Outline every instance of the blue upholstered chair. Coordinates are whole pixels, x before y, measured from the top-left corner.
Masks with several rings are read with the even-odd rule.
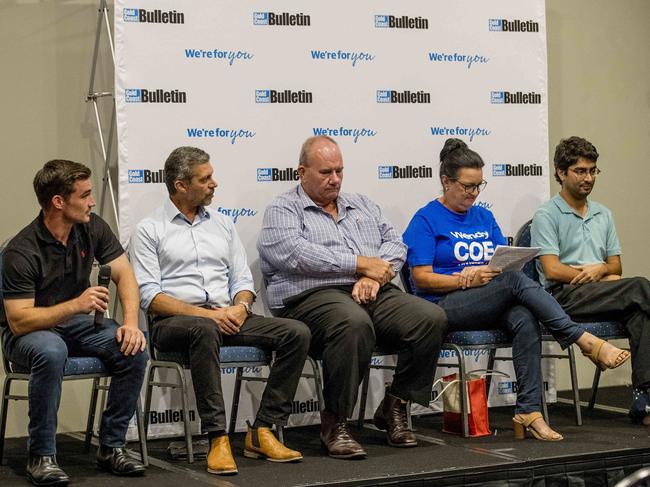
[[[108,390],[108,386],[102,383],[101,379],[109,379],[110,375],[101,360],[95,357],[69,357],[66,362],[64,373],[64,381],[82,380],[91,379],[93,384],[85,434],[84,451],[88,453],[94,432],[95,416],[97,408],[99,390]],[[9,400],[27,400],[29,396],[11,394],[11,384],[16,381],[29,381],[30,375],[29,370],[24,369],[16,364],[10,363],[3,353],[3,364],[5,376],[2,392],[2,410],[0,414],[0,464],[3,459],[4,446]],[[142,460],[144,464],[148,466],[148,460],[141,405],[139,399],[135,414],[138,429]],[[4,249],[0,247],[0,316],[4,318],[4,313],[2,297],[2,253]],[[2,342],[2,334],[0,330],[0,349]]]
[[[145,422],[144,429],[146,434],[153,387],[165,387],[180,390],[183,413],[184,433],[187,451],[188,463],[192,463],[194,459],[189,411],[188,387],[185,375],[185,369],[189,369],[189,358],[187,354],[174,352],[163,352],[156,350],[148,340],[151,361],[147,376],[145,400]],[[236,375],[229,424],[229,433],[233,433],[235,429],[242,381],[267,382],[266,377],[250,376],[244,375],[244,367],[253,367],[272,366],[272,355],[259,348],[250,346],[221,346],[220,351],[221,368],[236,368]],[[313,373],[301,375],[314,380],[320,406],[323,407],[322,390],[320,370],[316,362],[308,356],[308,362],[311,366]],[[155,379],[155,369],[168,369],[176,372],[176,382],[162,382]],[[278,438],[283,444],[283,428],[278,426]],[[148,319],[148,328],[151,323]]]
[[[500,348],[511,348],[511,340],[510,336],[501,330],[496,329],[481,331],[464,331],[452,332],[447,335],[441,349],[454,351],[457,359],[456,364],[445,364],[445,366],[458,368],[460,383],[465,386],[460,387],[461,399],[461,406],[463,421],[463,437],[469,437],[468,418],[468,402],[466,382],[467,374],[463,358],[465,350],[489,350],[487,369],[493,369],[495,360],[511,361],[511,357],[496,357],[496,350]],[[368,388],[368,371],[362,383],[362,390],[358,421],[359,425],[363,424]],[[409,267],[405,263],[400,272],[400,277],[405,291],[413,294]],[[395,369],[391,366],[370,364],[368,368],[389,369]],[[486,378],[487,393],[489,393],[491,381],[489,374]],[[379,350],[375,355],[387,355]]]
[[[585,330],[598,337],[604,340],[623,339],[629,338],[623,325],[614,321],[607,321],[605,322],[595,322],[579,323]],[[544,355],[549,358],[569,359],[573,397],[575,407],[576,421],[577,425],[582,425],[582,421],[579,394],[579,388],[576,370],[576,361],[573,346],[567,348],[567,354],[558,354]],[[531,241],[531,228],[532,219],[523,224],[517,233],[514,240],[514,245],[530,247]],[[593,409],[595,403],[601,371],[596,366],[592,386],[592,394],[588,405],[588,409]],[[540,279],[535,264],[535,259],[525,265],[523,272],[536,282]],[[549,332],[542,327],[542,339],[545,341],[555,341]]]

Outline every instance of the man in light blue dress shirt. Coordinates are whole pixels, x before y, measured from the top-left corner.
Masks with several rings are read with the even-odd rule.
[[[247,264],[245,251],[231,219],[208,207],[217,186],[208,154],[194,147],[179,147],[172,152],[165,163],[165,182],[170,196],[154,213],[140,222],[132,238],[130,253],[140,290],[141,308],[152,316],[152,344],[160,351],[187,353],[203,431],[208,433],[210,448],[207,460],[209,473],[232,474],[238,472],[228,441],[220,373],[219,350],[220,345],[256,346],[275,353],[275,358],[254,424],[249,427],[245,442],[244,456],[279,462],[288,462],[302,460],[301,454],[280,444],[270,430],[272,424],[285,425],[291,412],[292,402],[308,351],[310,339],[309,329],[299,321],[280,318],[266,318],[251,313],[251,306],[255,297],[252,276]]]
[[[404,263],[407,250],[400,237],[376,204],[363,195],[340,192],[343,175],[343,159],[337,143],[331,138],[322,136],[309,138],[302,146],[298,169],[301,184],[274,199],[266,210],[258,244],[262,271],[267,281],[269,304],[275,314],[304,321],[312,331],[311,353],[323,359],[325,411],[321,411],[321,441],[333,458],[365,458],[366,453],[349,432],[346,422],[356,403],[358,389],[376,345],[383,351],[399,354],[393,381],[374,416],[375,425],[388,432],[388,444],[398,447],[414,447],[417,442],[406,421],[406,403],[410,400],[428,406],[437,357],[447,326],[446,316],[440,307],[423,299],[404,293],[390,282]]]

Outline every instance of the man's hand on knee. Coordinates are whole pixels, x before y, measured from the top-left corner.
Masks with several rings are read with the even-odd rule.
[[[125,356],[132,355],[143,352],[146,348],[146,340],[143,333],[139,328],[125,325],[121,325],[116,331],[116,339],[121,345],[120,350]]]
[[[239,332],[240,324],[237,322],[233,311],[229,311],[229,307],[224,308],[216,308],[209,310],[209,317],[214,321],[221,332],[227,335],[234,335]]]

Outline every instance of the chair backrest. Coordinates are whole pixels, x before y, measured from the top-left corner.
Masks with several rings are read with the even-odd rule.
[[[531,227],[532,219],[524,223],[518,231],[514,239],[514,245],[521,247],[530,247],[531,243]],[[536,282],[539,282],[539,276],[536,265],[536,259],[533,259],[526,263],[522,270],[527,276]]]
[[[400,271],[400,278],[405,291],[410,294],[414,294],[414,290],[411,282],[410,273],[410,269],[407,262],[405,262]]]

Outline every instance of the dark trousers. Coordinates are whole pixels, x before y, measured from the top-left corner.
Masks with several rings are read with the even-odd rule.
[[[222,390],[219,350],[221,346],[253,346],[269,351],[275,351],[275,360],[272,366],[257,415],[258,419],[270,424],[285,425],[291,412],[293,399],[309,348],[310,330],[300,321],[278,318],[267,318],[253,314],[244,323],[236,335],[222,335],[214,321],[208,318],[188,316],[177,316],[160,319],[154,322],[152,333],[152,342],[156,349],[165,352],[188,352],[192,379],[203,432],[226,430],[225,409]]]
[[[35,331],[21,336],[14,336],[7,327],[4,331],[4,352],[10,361],[30,371],[29,390],[29,450],[36,455],[54,455],[56,451],[55,437],[57,426],[57,412],[59,407],[64,369],[68,357],[83,356],[98,357],[112,374],[106,408],[102,416],[100,430],[100,444],[110,447],[123,447],[129,421],[134,414],[148,360],[147,353],[139,353],[133,356],[123,356],[115,337],[117,323],[107,318],[99,330],[95,332],[92,315],[76,315],[50,330]]]
[[[541,338],[538,320],[543,323],[564,349],[576,341],[585,331],[570,319],[560,306],[538,283],[533,281],[521,272],[506,272],[497,276],[485,286],[451,292],[444,296],[438,303],[447,313],[450,331],[484,330],[498,328],[504,328],[512,337],[512,356],[517,382],[517,394],[516,413],[528,413],[541,410],[542,388],[541,361]]]
[[[584,284],[579,286],[565,285],[553,295],[571,317],[577,321],[588,322],[592,321],[615,320],[623,323],[629,335],[630,346],[632,357],[632,382],[634,387],[645,385],[650,385],[650,282],[644,277],[634,277],[617,280]]]
[[[381,288],[375,302],[360,306],[351,297],[351,286],[321,289],[308,294],[282,310],[282,315],[303,321],[311,329],[312,339],[310,353],[322,359],[323,367],[325,409],[340,418],[351,416],[357,398],[359,385],[365,374],[375,346],[381,350],[399,355],[391,389],[393,395],[425,405],[429,404],[435,368],[441,344],[447,328],[446,316],[440,307],[423,299],[405,293],[389,283]]]

